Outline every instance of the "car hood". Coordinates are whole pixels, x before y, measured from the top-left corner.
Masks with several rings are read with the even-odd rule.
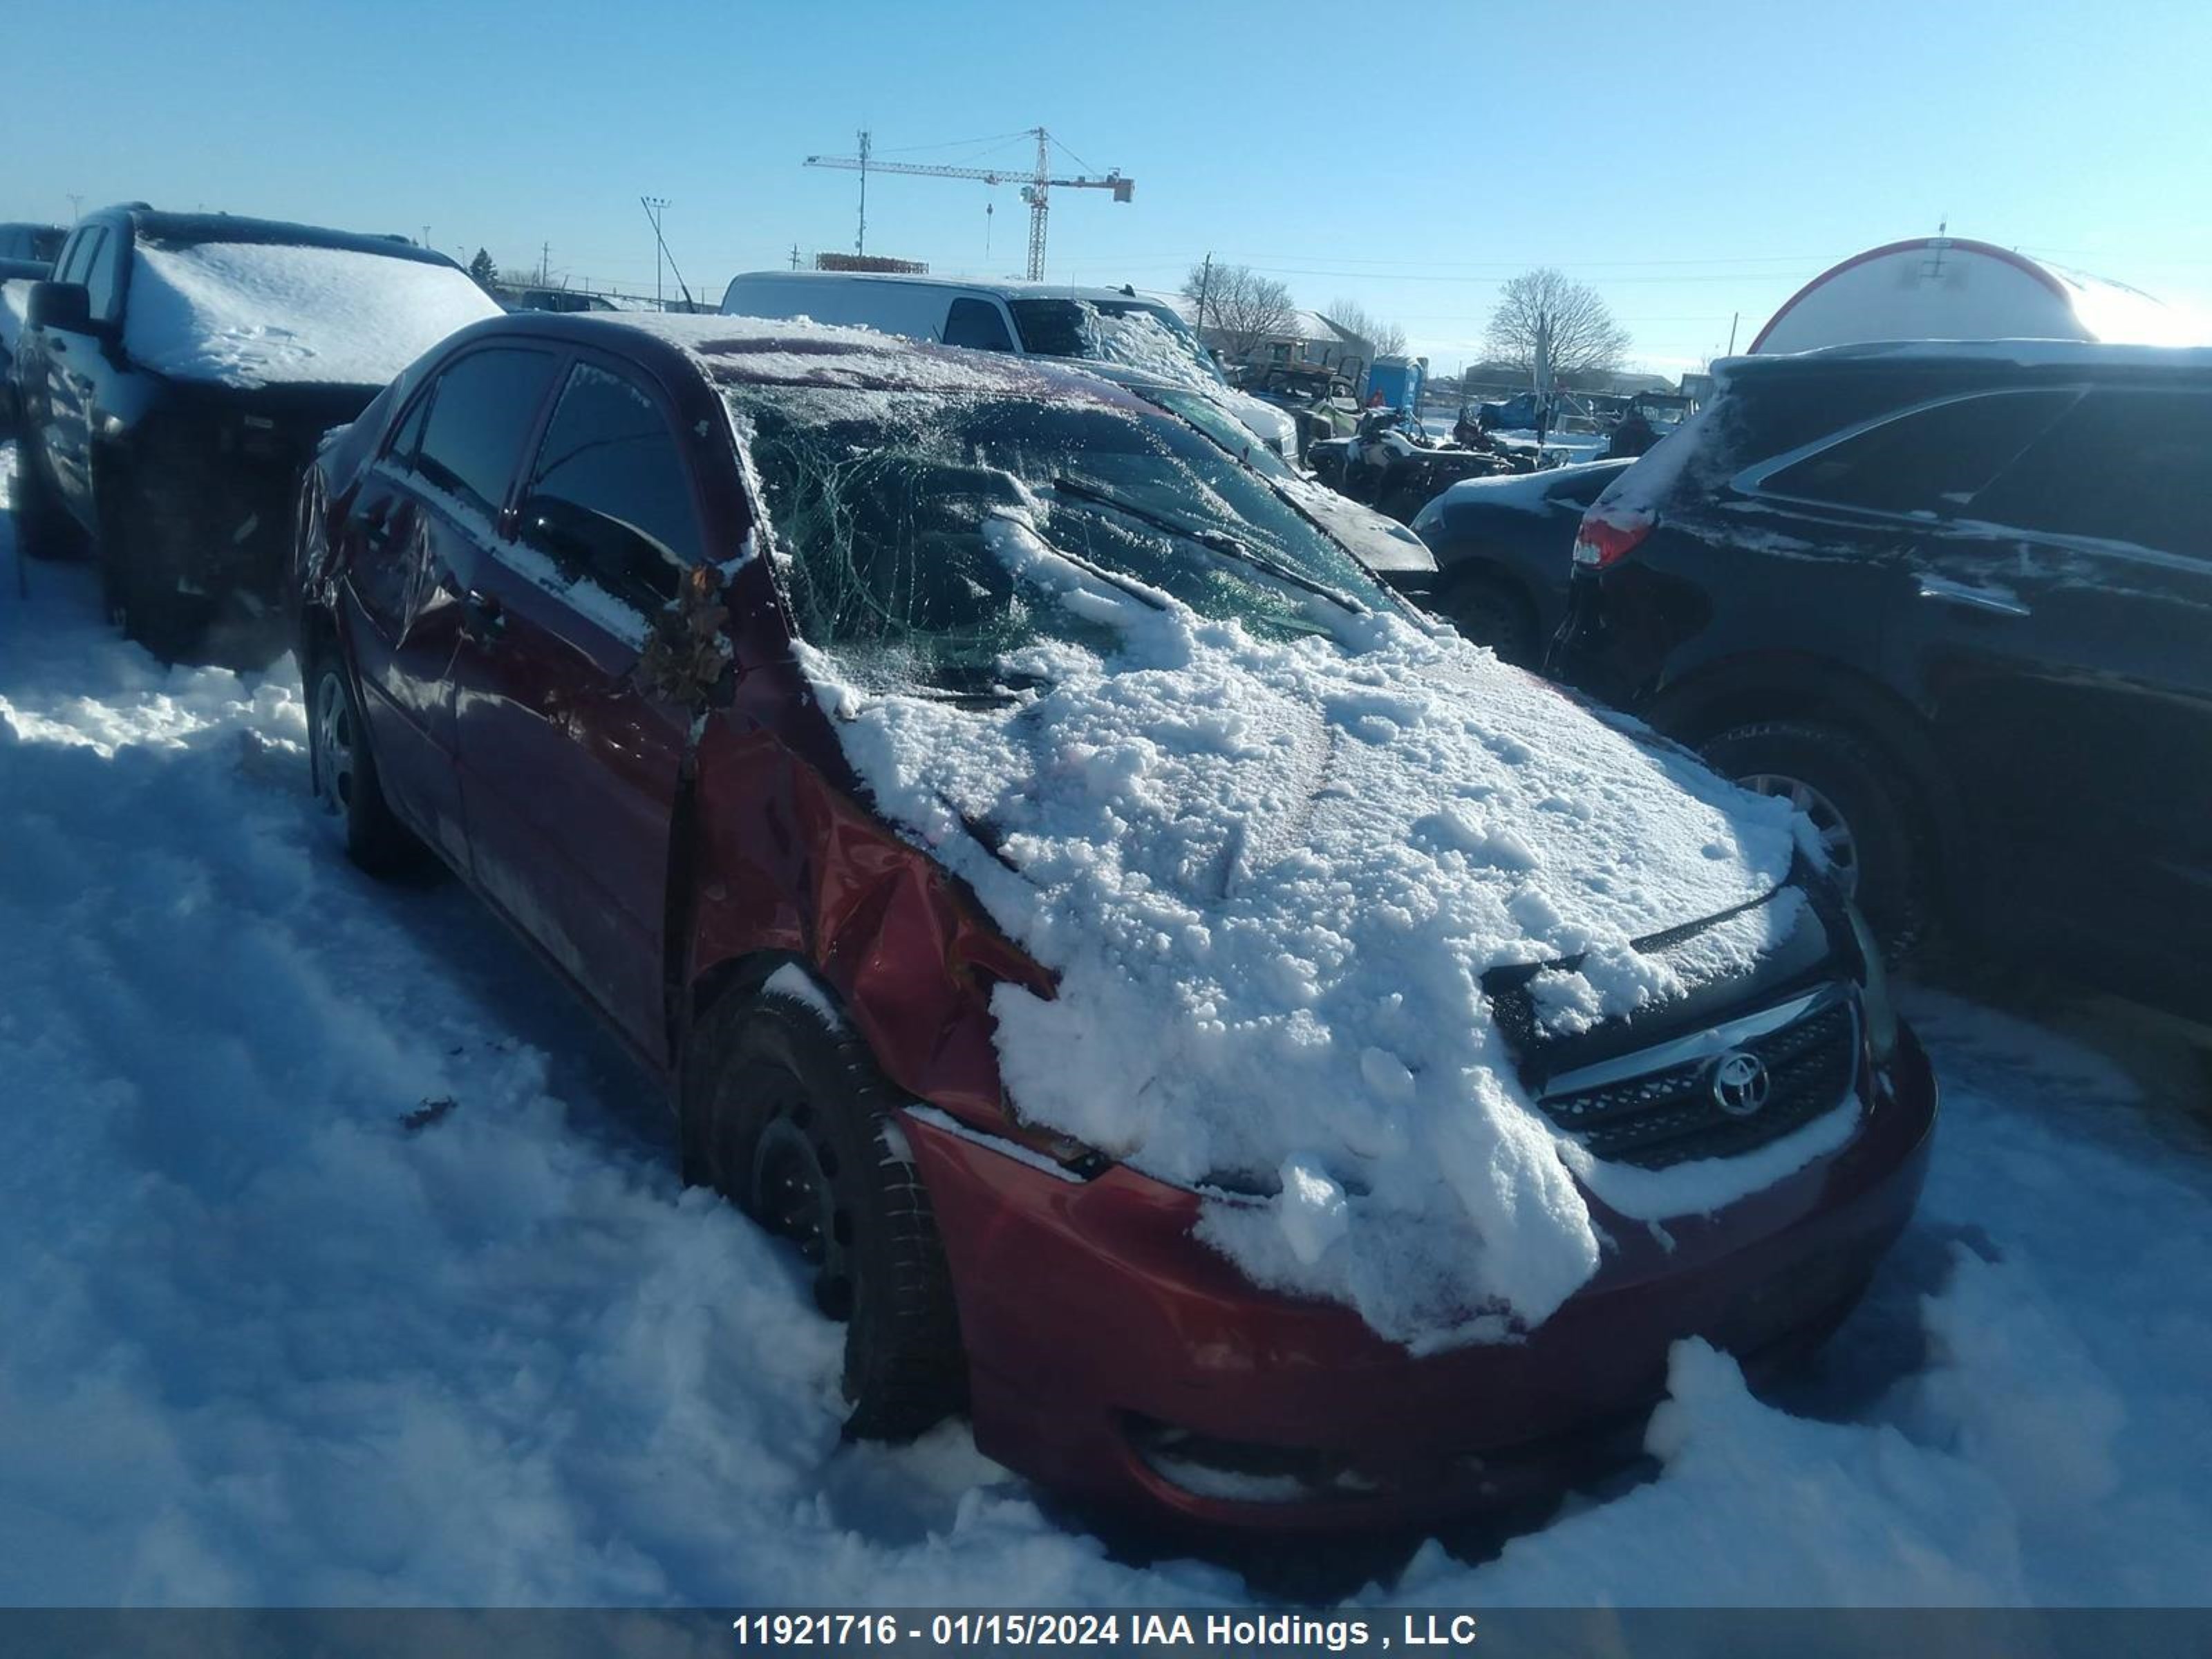
[[[1277,486],[1329,533],[1373,570],[1400,574],[1435,572],[1437,568],[1432,553],[1412,530],[1317,482],[1303,479],[1277,480]]]
[[[1503,963],[1550,963],[1529,984],[1542,1018],[1565,1030],[1630,1013],[1755,964],[1789,907],[1759,903],[1790,872],[1795,837],[1786,806],[1737,792],[1672,748],[1650,745],[1480,650],[1385,614],[1328,613],[1334,634],[1281,645],[1103,586],[1031,538],[1030,580],[1121,629],[1125,647],[1106,659],[1059,642],[1028,650],[1014,665],[1042,690],[991,708],[860,689],[836,658],[803,648],[802,661],[877,809],[966,880],[998,926],[1058,977],[1051,1000],[1004,984],[994,994],[1001,1076],[1021,1115],[1208,1196],[1201,1233],[1259,1283],[1349,1303],[1378,1331],[1416,1346],[1501,1336],[1542,1320],[1595,1272],[1601,1248],[1567,1147],[1524,1095],[1481,981]],[[1647,957],[1632,941],[1734,910],[1690,952]],[[1685,1207],[1713,1207],[1710,1179]]]

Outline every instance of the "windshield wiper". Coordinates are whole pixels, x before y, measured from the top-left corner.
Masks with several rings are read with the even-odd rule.
[[[1192,526],[1130,502],[1111,491],[1063,474],[1052,480],[1055,490],[1097,503],[1167,533],[1188,540],[1213,553],[1246,563],[1283,583],[1322,598],[1353,614],[1364,615],[1367,608],[1353,597],[1322,582],[1218,530]]]

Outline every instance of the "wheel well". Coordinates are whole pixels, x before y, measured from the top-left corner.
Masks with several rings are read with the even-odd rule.
[[[1527,583],[1509,566],[1480,556],[1461,560],[1440,570],[1437,588],[1440,598],[1472,586],[1485,586],[1504,590],[1534,612],[1535,606]]]
[[[336,648],[337,642],[337,632],[335,619],[325,606],[312,604],[302,607],[297,630],[298,665],[304,683],[311,665],[323,650]]]
[[[1965,832],[1960,805],[1923,720],[1908,702],[1876,680],[1846,668],[1814,659],[1778,658],[1722,665],[1669,688],[1653,701],[1645,716],[1653,726],[1692,749],[1735,726],[1790,719],[1840,727],[1869,745],[1899,770],[1932,833],[1939,881],[1945,869],[1955,868]]]

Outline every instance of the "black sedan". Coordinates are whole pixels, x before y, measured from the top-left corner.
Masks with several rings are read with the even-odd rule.
[[[1414,518],[1412,526],[1434,553],[1440,573],[1433,607],[1454,623],[1465,635],[1519,666],[1534,668],[1565,615],[1576,531],[1584,510],[1631,463],[1626,459],[1594,462],[1522,475],[1463,481],[1440,493]]]

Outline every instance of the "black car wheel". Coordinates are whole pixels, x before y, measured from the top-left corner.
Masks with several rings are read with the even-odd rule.
[[[306,675],[308,701],[310,782],[315,817],[355,864],[372,874],[387,874],[406,866],[415,857],[418,844],[393,815],[384,796],[355,693],[335,652],[325,648],[310,659]]]
[[[19,444],[12,504],[17,545],[22,555],[46,561],[78,558],[83,555],[83,539],[62,507],[35,457]]]
[[[1441,598],[1441,609],[1460,633],[1472,642],[1490,648],[1503,660],[1526,668],[1534,668],[1541,648],[1537,619],[1529,601],[1508,582],[1491,574],[1469,574],[1449,584]]]
[[[891,1115],[896,1101],[861,1040],[805,1000],[770,993],[725,997],[696,1031],[685,1069],[684,1122],[687,1178],[711,1186],[770,1232],[790,1242],[808,1269],[817,1308],[848,1325],[842,1387],[850,1407],[848,1437],[904,1439],[920,1434],[963,1404],[966,1375],[949,1273],[927,1194]]]
[[[1893,769],[1871,744],[1845,729],[1810,722],[1772,722],[1740,726],[1716,735],[1698,746],[1713,769],[1756,793],[1789,799],[1810,821],[1839,884],[1857,903],[1891,957],[1900,957],[1912,949],[1926,929],[1930,908],[1932,878],[1929,846],[1917,805]]]

